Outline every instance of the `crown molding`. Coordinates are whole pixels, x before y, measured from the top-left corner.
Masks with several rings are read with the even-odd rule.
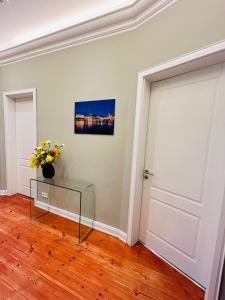
[[[178,0],[157,0],[153,1],[147,0],[137,0],[128,5],[115,11],[102,14],[68,28],[45,36],[8,49],[6,50],[0,51],[0,66],[31,58],[37,56],[61,50],[66,48],[85,43],[102,38],[135,29],[173,3]]]

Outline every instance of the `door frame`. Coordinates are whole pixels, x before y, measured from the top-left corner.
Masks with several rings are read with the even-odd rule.
[[[139,228],[141,212],[142,191],[143,183],[143,174],[145,159],[145,149],[147,138],[147,129],[151,83],[196,70],[216,64],[225,62],[225,40],[216,44],[211,45],[207,47],[174,59],[148,69],[138,73],[137,91],[134,129],[133,148],[130,184],[129,205],[128,218],[127,241],[128,245],[133,245],[139,240]],[[218,232],[213,265],[210,278],[210,284],[206,291],[206,300],[215,300],[218,296],[223,262],[225,255],[225,222],[223,221],[225,218],[225,195],[224,198],[224,208],[221,213],[220,222],[220,226]],[[225,182],[224,184],[224,191],[225,189]]]
[[[37,91],[36,93],[36,88],[32,88],[28,89],[18,90],[3,92],[4,119],[5,135],[5,146],[6,168],[6,175],[7,195],[9,196],[15,194],[17,189],[17,175],[15,171],[16,167],[17,167],[16,162],[16,153],[15,149],[16,143],[16,125],[15,121],[16,119],[15,108],[16,100],[25,97],[32,97],[33,105],[33,109],[35,117],[35,141],[37,141],[37,111],[36,107],[37,103],[36,97]],[[37,171],[36,174],[37,177]]]

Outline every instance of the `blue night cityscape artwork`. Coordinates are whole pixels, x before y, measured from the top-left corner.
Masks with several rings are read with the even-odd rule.
[[[115,99],[108,99],[104,100],[84,101],[75,102],[74,108],[75,110],[75,117],[74,132],[81,134],[93,134],[114,135],[115,109]]]

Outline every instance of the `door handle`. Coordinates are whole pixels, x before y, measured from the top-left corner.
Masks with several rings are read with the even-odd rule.
[[[144,173],[144,178],[147,179],[150,177],[148,176],[154,176],[154,174],[150,172],[148,171],[150,170],[145,169],[143,173]]]

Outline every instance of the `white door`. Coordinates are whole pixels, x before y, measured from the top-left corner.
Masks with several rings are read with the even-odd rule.
[[[208,68],[188,73],[155,83],[151,87],[149,121],[145,168],[153,175],[144,180],[141,218],[139,238],[144,244],[174,265],[203,286],[208,287],[209,275],[211,267],[223,197],[225,178],[225,92],[224,65],[217,65]]]
[[[35,119],[36,121],[32,97],[23,99],[16,99],[16,141],[17,163],[17,192],[24,195],[29,196],[30,192],[29,186],[29,182],[30,178],[36,177],[36,170],[29,168],[29,160],[34,150],[36,142],[36,128]]]

